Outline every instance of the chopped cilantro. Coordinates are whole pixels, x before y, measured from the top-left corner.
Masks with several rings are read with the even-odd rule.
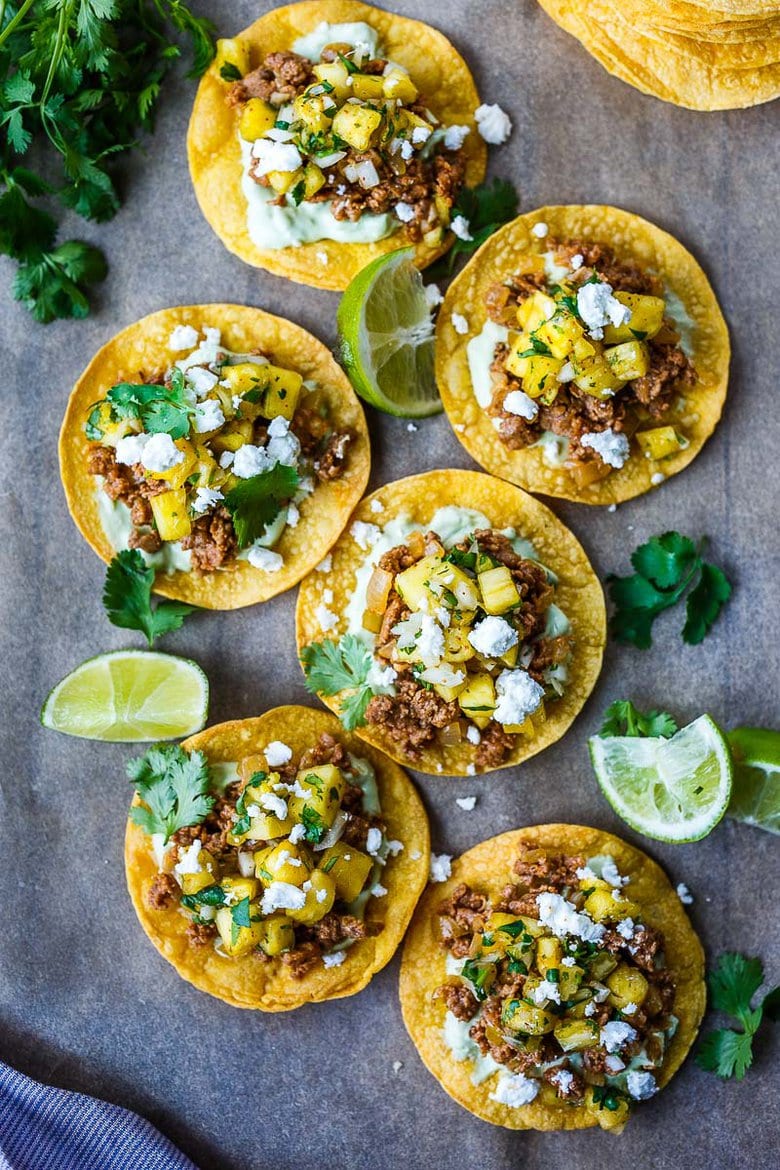
[[[250,900],[247,895],[230,908],[231,916],[231,942],[234,947],[237,942],[241,928],[251,928],[250,905]]]
[[[232,825],[231,832],[234,837],[242,836],[250,830],[251,819],[249,815],[246,811],[245,803],[247,793],[245,788],[239,796],[236,802],[236,811],[239,815],[239,819]]]
[[[141,631],[146,637],[150,648],[157,638],[181,627],[186,617],[196,610],[197,606],[174,600],[158,601],[153,609],[151,602],[151,592],[155,577],[155,570],[146,564],[140,551],[136,549],[126,549],[117,553],[108,566],[103,591],[103,604],[110,622],[117,627]]]
[[[142,803],[130,809],[130,819],[148,834],[162,834],[165,843],[178,829],[202,823],[215,803],[213,796],[209,795],[210,779],[208,764],[202,752],[187,752],[178,745],[156,744],[141,757],[131,760],[127,767],[127,773]]]
[[[726,1028],[716,1029],[707,1034],[700,1045],[696,1060],[700,1067],[724,1079],[734,1078],[741,1081],[751,1064],[753,1059],[752,1042],[764,1016],[776,1023],[780,1012],[780,987],[775,987],[765,995],[757,1007],[752,1007],[752,1000],[764,980],[763,964],[759,958],[749,958],[738,953],[724,953],[708,975],[711,1007],[736,1019],[742,1026],[742,1031]]]
[[[219,906],[224,904],[226,899],[224,890],[220,885],[214,884],[196,892],[195,894],[189,895],[182,895],[181,902],[186,908],[193,910],[197,910],[199,906]]]
[[[300,819],[305,829],[305,839],[310,842],[316,844],[320,842],[325,834],[326,829],[323,820],[319,813],[309,805],[304,805],[301,811]]]
[[[233,64],[229,62],[225,62],[220,69],[220,76],[223,80],[232,82],[241,80],[242,75],[239,69]]]
[[[677,732],[678,726],[673,717],[668,713],[653,709],[644,714],[636,709],[630,700],[617,700],[607,708],[601,728],[598,734],[602,737],[658,737],[669,738]]]
[[[513,184],[509,180],[494,178],[492,182],[484,182],[473,188],[463,187],[451,211],[452,220],[460,215],[469,221],[469,230],[472,238],[468,240],[455,239],[446,259],[442,262],[438,275],[453,271],[458,256],[470,254],[478,248],[501,226],[516,217],[518,208],[518,194]],[[438,273],[430,272],[435,279]]]
[[[480,1001],[486,999],[496,975],[496,967],[494,963],[479,963],[473,960],[468,960],[464,965],[460,974],[471,984],[475,997]]]
[[[193,408],[187,396],[182,371],[175,367],[172,373],[170,386],[148,383],[119,383],[112,386],[107,393],[106,400],[110,406],[112,421],[128,419],[140,421],[145,431],[149,433],[167,433],[174,439],[183,438],[189,433],[191,416]],[[94,407],[86,425],[95,431],[95,412]]]
[[[229,491],[225,497],[224,504],[231,514],[239,546],[242,550],[261,537],[265,529],[276,517],[284,504],[294,496],[301,480],[296,469],[279,463],[267,470],[243,480]]]
[[[328,860],[325,864],[321,866],[323,872],[328,873],[331,871],[338,861],[339,859],[338,855],[335,855],[328,859]]]

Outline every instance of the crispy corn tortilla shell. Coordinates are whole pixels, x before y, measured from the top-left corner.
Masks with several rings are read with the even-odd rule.
[[[546,704],[546,721],[538,725],[535,737],[516,736],[516,746],[500,767],[510,767],[528,759],[561,738],[584,705],[599,675],[606,636],[605,608],[602,588],[580,543],[547,507],[512,485],[473,471],[437,470],[390,483],[363,500],[351,519],[383,525],[400,514],[407,514],[425,533],[436,510],[449,504],[481,510],[495,528],[515,527],[519,535],[533,541],[539,559],[559,577],[554,600],[570,619],[575,646],[564,696]],[[299,652],[309,644],[346,633],[345,607],[353,591],[356,571],[368,555],[346,531],[332,550],[332,571],[312,574],[301,583],[296,613],[296,630]],[[436,745],[425,749],[417,760],[406,758],[393,737],[379,726],[358,727],[356,734],[400,762],[428,774],[467,775],[475,760],[477,747],[465,741],[455,746]],[[316,615],[324,587],[333,590],[334,600],[328,607],[339,616],[338,626],[324,635]],[[320,696],[330,709],[338,712],[338,696]],[[379,501],[384,508],[379,514],[371,509],[371,501]]]
[[[235,960],[219,955],[212,946],[192,947],[185,936],[189,919],[175,908],[150,910],[145,895],[158,871],[146,833],[128,819],[125,840],[125,860],[128,889],[142,928],[160,953],[188,983],[234,1006],[272,1012],[291,1010],[305,1004],[348,996],[359,992],[392,957],[403,936],[417,900],[428,878],[430,853],[428,824],[424,807],[406,773],[379,752],[348,734],[330,713],[299,706],[284,706],[269,711],[260,717],[216,725],[183,742],[184,749],[204,751],[210,763],[238,762],[243,757],[260,752],[275,739],[290,745],[296,756],[315,744],[324,732],[334,735],[350,752],[369,761],[374,767],[388,838],[402,841],[405,850],[389,859],[381,877],[388,894],[367,901],[366,923],[383,927],[375,936],[354,941],[341,965],[329,968],[319,964],[301,979],[294,979],[289,968],[278,957],[263,963],[249,955]]]
[[[523,846],[588,857],[604,853],[613,855],[620,872],[631,877],[630,897],[641,903],[645,921],[665,934],[667,964],[677,983],[674,1011],[680,1022],[657,1079],[661,1087],[666,1085],[684,1060],[696,1036],[705,1006],[704,957],[700,942],[668,878],[653,860],[616,836],[588,827],[564,824],[549,824],[512,831],[482,842],[453,862],[452,875],[445,884],[431,885],[420,900],[406,938],[400,976],[400,998],[404,1023],[426,1067],[455,1101],[483,1120],[512,1129],[556,1130],[590,1128],[598,1123],[592,1114],[558,1100],[551,1086],[544,1085],[534,1101],[517,1109],[489,1099],[496,1082],[495,1075],[476,1087],[470,1080],[470,1061],[457,1062],[442,1038],[445,1004],[432,1000],[433,991],[446,981],[445,951],[440,942],[437,909],[461,881],[496,896],[511,877],[512,864]]]
[[[439,314],[436,333],[436,376],[442,400],[456,435],[469,453],[488,471],[532,491],[585,503],[606,505],[630,499],[651,489],[655,472],[670,478],[690,463],[713,432],[721,414],[726,394],[730,351],[728,329],[708,279],[694,258],[675,238],[638,216],[610,206],[547,206],[522,215],[490,237],[449,288]],[[467,356],[467,342],[481,331],[487,318],[485,297],[490,286],[513,275],[523,254],[545,252],[547,243],[534,237],[531,230],[539,221],[548,224],[549,238],[594,240],[613,248],[617,255],[658,274],[684,306],[691,323],[692,358],[697,374],[697,384],[684,390],[686,404],[681,416],[673,414],[653,425],[678,424],[689,440],[688,448],[658,462],[646,459],[633,440],[627,464],[582,489],[565,467],[548,467],[538,446],[513,451],[498,438],[491,419],[474,396]],[[452,325],[452,313],[464,315],[469,326],[467,335],[459,335]]]
[[[366,487],[370,466],[370,444],[363,410],[346,377],[325,346],[301,327],[256,308],[221,303],[165,309],[147,316],[116,335],[99,350],[77,382],[68,402],[59,440],[60,468],[68,506],[81,534],[104,561],[109,562],[116,553],[104,531],[98,510],[95,477],[88,472],[87,462],[91,444],[83,428],[91,405],[103,397],[112,384],[165,369],[181,356],[168,349],[168,339],[176,324],[189,324],[198,329],[219,327],[224,345],[237,352],[247,352],[259,346],[280,364],[316,381],[329,406],[331,419],[338,430],[349,429],[354,436],[343,476],[324,483],[317,481],[314,492],[301,503],[299,525],[286,528],[275,549],[284,557],[284,566],[276,573],[261,571],[242,559],[225,568],[199,576],[191,572],[158,573],[154,592],[211,609],[232,609],[263,601],[293,586],[325,556]]]
[[[203,215],[228,249],[250,264],[315,288],[342,290],[370,260],[405,245],[404,235],[398,231],[375,243],[341,243],[330,239],[281,249],[261,249],[253,243],[248,233],[246,201],[241,189],[242,168],[236,111],[225,103],[226,87],[213,64],[199,83],[189,127],[187,141],[190,173]],[[273,9],[238,35],[252,43],[252,68],[256,68],[268,52],[291,49],[294,42],[321,23],[366,22],[379,32],[380,45],[387,56],[407,69],[434,114],[444,123],[466,125],[472,129],[463,146],[468,187],[483,181],[486,167],[486,146],[477,132],[473,113],[481,103],[471,74],[463,58],[445,37],[429,25],[351,0],[309,0]],[[433,248],[422,243],[415,246],[415,263],[422,269],[448,250],[455,238],[448,232],[439,246]]]
[[[613,75],[647,94],[687,108],[703,111],[744,108],[772,100],[780,94],[780,62],[777,58],[777,41],[775,35],[760,36],[744,43],[733,39],[717,44],[692,36],[678,37],[658,25],[651,37],[645,25],[638,27],[631,12],[625,12],[610,0],[589,0],[586,8],[577,0],[539,0],[540,4],[558,25],[571,34]]]

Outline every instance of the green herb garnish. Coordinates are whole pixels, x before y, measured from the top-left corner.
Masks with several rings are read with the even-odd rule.
[[[742,1031],[726,1028],[716,1029],[705,1035],[695,1058],[700,1067],[724,1079],[742,1079],[753,1061],[753,1039],[765,1015],[776,1023],[780,1012],[780,985],[767,992],[757,1007],[751,1006],[752,1000],[764,980],[763,964],[759,958],[749,958],[738,953],[724,953],[707,976],[711,1007],[733,1018],[742,1025]]]
[[[294,496],[300,483],[300,477],[295,468],[280,464],[276,464],[267,470],[243,480],[228,492],[224,500],[224,505],[231,514],[239,548],[244,549],[261,537],[265,529],[276,517],[284,504]]]
[[[507,180],[494,178],[492,182],[484,182],[473,188],[463,187],[450,213],[452,219],[460,215],[469,221],[470,240],[455,239],[446,259],[441,262],[441,271],[452,273],[457,256],[471,254],[503,224],[516,217],[518,210],[518,194],[513,184]]]
[[[654,709],[644,714],[637,709],[630,700],[617,700],[607,708],[601,728],[597,734],[602,737],[658,737],[669,738],[677,732],[679,726],[669,713]]]
[[[373,659],[366,646],[353,634],[345,634],[338,642],[328,639],[304,647],[301,653],[306,688],[312,693],[328,696],[340,695],[339,717],[347,730],[353,730],[365,723],[365,712],[373,693],[371,686],[367,684],[366,679]]]
[[[130,819],[148,834],[162,834],[165,843],[178,829],[202,823],[214,805],[214,797],[209,794],[210,782],[209,770],[205,755],[197,751],[188,753],[178,745],[156,744],[141,757],[131,760],[127,766],[127,773],[142,803],[130,809]]]
[[[102,599],[109,621],[117,627],[136,630],[144,633],[150,647],[154,644],[155,639],[180,628],[187,616],[196,610],[196,606],[175,600],[158,601],[153,609],[151,602],[151,593],[155,577],[155,570],[147,565],[138,549],[125,549],[116,554],[107,568]]]

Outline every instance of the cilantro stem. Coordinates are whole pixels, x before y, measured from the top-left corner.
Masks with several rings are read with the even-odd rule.
[[[32,6],[35,0],[25,0],[21,7],[14,17],[10,20],[8,25],[0,34],[0,48],[17,26],[23,19],[27,12]],[[4,15],[5,5],[5,0],[4,0],[0,9],[0,24]]]

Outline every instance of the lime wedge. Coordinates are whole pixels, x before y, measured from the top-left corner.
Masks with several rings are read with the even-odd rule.
[[[733,818],[776,834],[780,834],[780,732],[754,728],[737,728],[727,733],[734,761],[734,786],[727,814]]]
[[[434,373],[434,328],[420,273],[412,262],[414,248],[403,248],[379,257],[359,272],[344,292],[337,313],[341,360],[356,392],[369,404],[389,414],[410,418],[426,417],[442,410]]]
[[[128,650],[101,654],[85,661],[52,689],[41,711],[41,722],[47,728],[83,738],[116,742],[141,742],[180,738],[200,730],[205,724],[208,710],[209,686],[204,671],[193,661],[151,651]]]
[[[732,788],[732,768],[730,751],[724,736],[709,716],[703,715],[668,739],[658,737],[591,737],[589,743],[591,758],[600,787],[616,813],[638,832],[661,841],[678,843],[698,840],[710,833],[726,812]]]

